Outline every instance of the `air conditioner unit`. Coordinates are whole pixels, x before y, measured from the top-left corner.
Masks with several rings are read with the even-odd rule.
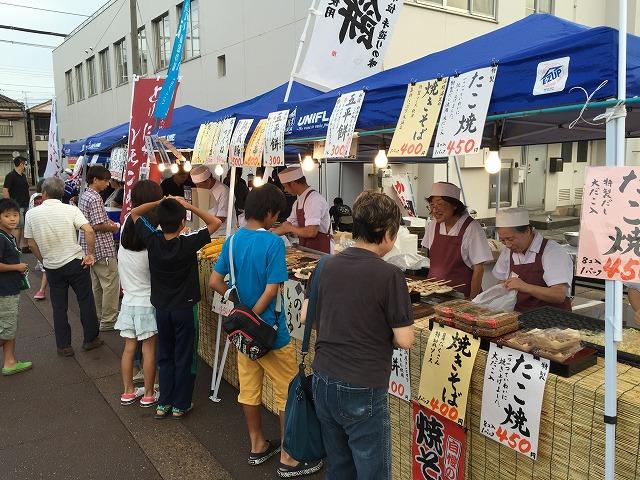
[[[48,135],[35,135],[35,140],[38,141],[48,141]]]

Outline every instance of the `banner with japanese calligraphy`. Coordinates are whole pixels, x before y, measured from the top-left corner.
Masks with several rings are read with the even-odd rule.
[[[289,110],[285,110],[269,113],[265,130],[264,165],[268,167],[285,166],[284,151],[284,138],[287,120],[288,120]]]
[[[410,373],[409,362],[409,351],[407,350],[397,348],[393,350],[391,373],[389,383],[388,393],[393,395],[403,400],[407,401],[411,401]]]
[[[243,166],[250,167],[260,167],[262,164],[264,145],[264,136],[267,119],[261,119],[256,126],[245,151]]]
[[[127,149],[123,147],[116,147],[111,150],[109,162],[109,171],[111,174],[111,178],[119,181],[123,180],[124,167],[125,167],[127,160]]]
[[[58,143],[57,109],[57,101],[55,97],[52,100],[48,140],[48,159],[43,178],[55,177],[59,177],[63,170],[59,144]]]
[[[408,215],[412,217],[417,217],[416,208],[416,203],[411,180],[408,173],[405,176],[397,175],[393,177],[393,189]]]
[[[247,135],[253,122],[253,119],[243,119],[238,121],[230,143],[229,152],[229,162],[232,167],[242,167],[244,154],[244,146]]]
[[[340,158],[344,158],[348,156],[351,148],[351,144],[357,121],[365,94],[363,90],[342,94],[338,99],[331,115],[327,132],[324,154],[323,158],[331,159]]]
[[[287,280],[284,285],[285,322],[288,330],[291,336],[301,341],[303,340],[304,330],[304,326],[301,322],[300,315],[301,317],[302,306],[305,299],[305,290],[304,286],[301,282],[294,280]]]
[[[221,122],[218,136],[213,153],[213,163],[223,165],[227,163],[228,154],[231,140],[235,124],[235,117],[231,117]]]
[[[194,145],[191,161],[192,166],[193,165],[201,164],[205,161],[201,158],[202,144],[204,136],[209,124],[205,123],[200,125],[196,138]]]
[[[480,340],[472,335],[456,329],[434,323],[426,346],[421,373],[418,401],[427,408],[460,425],[464,425],[470,383],[475,360],[480,344]]]
[[[636,283],[640,283],[640,167],[589,167],[587,171],[584,191],[576,272],[577,276]]]
[[[466,437],[464,427],[446,419],[440,415],[433,412],[413,401],[412,417],[413,421],[412,450],[412,480],[464,480],[464,475]]]
[[[448,78],[419,82],[408,86],[403,106],[388,153],[388,157],[426,157],[440,112],[447,84]]]
[[[321,89],[330,90],[356,81],[382,71],[384,57],[396,23],[402,9],[403,0],[321,0],[317,8],[319,13],[314,17],[311,32],[300,68],[294,75],[296,79]]]
[[[202,124],[199,129],[195,144],[191,164],[196,165],[203,164],[208,162],[208,158],[212,149],[212,144],[216,135],[216,129],[220,127],[217,122],[209,122],[211,123]]]
[[[205,164],[211,165],[216,164],[216,148],[222,125],[222,120],[217,122],[212,122],[210,125],[210,129],[208,132],[208,136],[206,140],[206,145],[208,145],[208,151],[206,157]]]
[[[537,359],[530,354],[506,347],[499,347],[491,342],[484,377],[480,429],[482,434],[511,449],[535,460],[537,456],[540,419],[545,386],[549,371],[549,360],[543,358]]]
[[[481,147],[483,133],[488,109],[494,85],[498,67],[494,66],[471,71],[449,79],[447,90],[442,109],[432,156],[436,158],[477,153]]]

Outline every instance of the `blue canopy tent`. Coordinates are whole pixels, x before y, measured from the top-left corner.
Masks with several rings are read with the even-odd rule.
[[[100,152],[105,152],[109,151],[114,147],[124,143],[128,137],[129,122],[127,122],[87,137],[85,143],[85,154],[94,154]]]
[[[76,157],[83,154],[84,148],[85,143],[86,139],[81,139],[72,143],[63,144],[63,154],[67,157]]]

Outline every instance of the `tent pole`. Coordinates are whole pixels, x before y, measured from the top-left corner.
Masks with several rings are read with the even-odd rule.
[[[298,69],[303,49],[306,42],[306,39],[308,32],[312,15],[315,15],[317,10],[319,0],[314,0],[311,6],[309,9],[304,28],[299,41],[298,48],[292,69],[287,88],[284,99],[284,103],[288,102],[294,79],[294,77]]]
[[[457,156],[454,156],[454,162],[460,187],[463,199],[463,203],[468,206],[462,178],[461,173],[461,171],[458,160],[457,161]]]

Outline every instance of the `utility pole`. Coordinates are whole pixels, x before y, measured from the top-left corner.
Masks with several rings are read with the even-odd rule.
[[[140,58],[138,40],[137,11],[137,0],[129,0],[130,6],[130,25],[132,60],[132,71],[133,75],[139,76],[141,74],[140,63]]]

